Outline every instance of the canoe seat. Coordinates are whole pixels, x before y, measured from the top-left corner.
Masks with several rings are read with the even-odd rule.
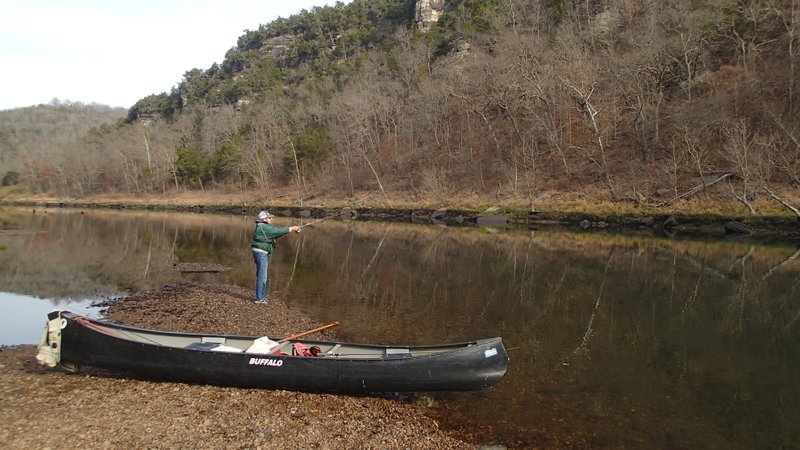
[[[213,342],[202,342],[198,343],[196,342],[188,345],[183,348],[195,350],[206,350],[220,352],[227,352],[238,353],[243,351],[238,348],[220,344]]]
[[[216,343],[202,342],[199,343],[197,342],[190,344],[183,348],[195,350],[211,350],[214,348],[219,346],[220,344]]]
[[[382,359],[402,359],[411,358],[411,351],[407,348],[386,348]]]

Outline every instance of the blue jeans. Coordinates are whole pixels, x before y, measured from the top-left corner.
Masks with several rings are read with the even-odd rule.
[[[253,251],[253,258],[256,265],[256,300],[262,300],[265,298],[267,287],[267,279],[268,257],[267,253]]]

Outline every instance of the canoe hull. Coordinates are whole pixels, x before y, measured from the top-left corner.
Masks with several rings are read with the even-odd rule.
[[[317,392],[348,392],[452,391],[485,389],[499,382],[507,370],[508,358],[501,338],[484,339],[466,343],[442,345],[443,351],[415,357],[394,358],[388,357],[363,359],[327,356],[312,357],[287,355],[235,353],[178,348],[133,341],[116,336],[113,330],[137,329],[100,321],[108,332],[103,332],[86,325],[87,319],[76,321],[72,313],[61,313],[60,363],[65,366],[86,366],[131,372],[148,378],[176,380],[207,384]],[[308,345],[329,346],[333,343],[322,341],[298,341]],[[201,336],[181,333],[163,333],[179,336]],[[409,346],[410,354],[414,354],[415,346]],[[382,346],[368,346],[378,350]],[[241,336],[226,336],[233,339]]]

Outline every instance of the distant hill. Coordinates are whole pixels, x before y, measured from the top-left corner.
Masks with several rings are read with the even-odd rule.
[[[107,124],[114,124],[126,115],[127,109],[103,105],[54,100],[50,104],[0,111],[0,177],[4,177],[8,171],[23,171],[27,158],[34,158],[38,155],[47,155],[52,148],[64,146],[81,138],[91,129]]]

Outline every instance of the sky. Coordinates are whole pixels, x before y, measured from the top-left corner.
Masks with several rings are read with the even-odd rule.
[[[247,30],[253,30],[280,17],[288,17],[315,6],[334,5],[335,1],[311,0],[147,0],[127,1],[105,0],[0,0],[0,111],[48,103],[55,98],[64,101],[101,104],[129,108],[138,100],[152,94],[168,92],[181,81],[184,73],[194,68],[207,69],[215,62],[222,63],[225,54]]]

